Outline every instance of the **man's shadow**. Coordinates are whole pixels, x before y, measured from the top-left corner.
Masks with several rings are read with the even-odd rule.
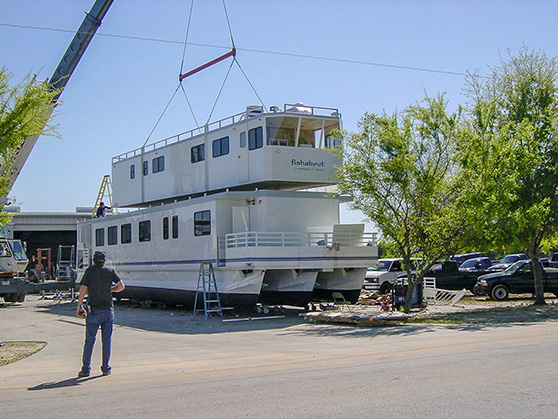
[[[43,383],[33,387],[29,387],[28,390],[32,391],[37,390],[41,390],[59,388],[77,386],[87,381],[95,379],[101,377],[101,375],[96,375],[98,376],[93,376],[81,378],[76,377],[56,382],[51,382]]]

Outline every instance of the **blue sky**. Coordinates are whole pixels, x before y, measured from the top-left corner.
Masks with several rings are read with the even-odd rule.
[[[240,65],[266,106],[300,102],[310,105],[339,108],[343,116],[344,128],[353,132],[365,112],[392,112],[422,99],[426,91],[430,96],[445,92],[452,108],[463,102],[464,73],[476,70],[486,75],[508,49],[516,53],[523,44],[543,51],[549,56],[558,56],[557,2],[538,0],[433,1],[295,0],[272,1],[228,0],[226,4]],[[73,211],[77,206],[93,206],[103,175],[110,174],[111,157],[143,145],[178,85],[190,5],[190,0],[115,0],[103,23],[62,94],[63,103],[55,120],[63,140],[41,137],[11,192],[24,211]],[[38,73],[40,78],[50,77],[93,0],[0,0],[0,64],[8,69],[16,82],[28,73]],[[212,46],[189,45],[186,50],[183,72],[229,51],[231,42],[221,0],[197,0],[194,5],[188,42]],[[199,122],[206,122],[229,66],[228,60],[185,80],[184,86]],[[212,120],[234,114],[259,101],[238,67],[234,66],[215,109]],[[154,141],[194,128],[195,124],[182,93],[176,96],[150,138]],[[343,210],[342,222],[360,222],[363,216]],[[8,25],[48,28],[63,30],[53,31],[16,27]],[[305,58],[300,56],[327,57],[335,60]],[[150,41],[108,35],[155,39]]]

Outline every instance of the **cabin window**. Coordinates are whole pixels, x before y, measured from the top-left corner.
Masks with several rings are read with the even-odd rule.
[[[129,224],[125,224],[121,225],[121,242],[122,244],[126,244],[131,243],[132,239],[132,230],[130,222]]]
[[[117,226],[109,226],[107,230],[107,241],[108,245],[115,245],[118,243],[117,232]]]
[[[199,162],[205,160],[204,145],[205,144],[199,144],[201,145],[193,146],[191,149],[191,162],[194,163]]]
[[[104,246],[104,229],[102,228],[95,230],[95,245],[99,247]]]
[[[244,131],[240,133],[240,146],[241,148],[245,148],[246,146],[246,132]]]
[[[194,214],[194,235],[198,236],[211,235],[211,215],[209,209],[204,211],[196,212]]]
[[[0,256],[3,257],[11,257],[11,253],[9,247],[7,243],[0,243]]]
[[[169,218],[167,217],[163,217],[163,230],[162,228],[163,236],[163,240],[168,240],[169,238]]]
[[[152,160],[152,173],[156,173],[164,171],[164,156],[160,156]]]
[[[174,239],[178,238],[179,233],[178,220],[178,216],[176,215],[172,217],[172,238]]]
[[[133,163],[130,167],[130,179],[134,179],[135,177],[135,166]]]
[[[229,136],[219,139],[213,141],[212,146],[212,150],[213,156],[214,158],[225,155],[229,154]]]
[[[255,149],[262,148],[263,146],[263,131],[262,127],[256,127],[258,128],[250,129],[248,132],[248,140],[249,150],[253,150]]]
[[[143,163],[143,175],[146,176],[148,175],[148,163],[149,162],[145,161]]]
[[[151,224],[150,220],[146,220],[148,221],[143,221],[139,222],[138,227],[139,225],[138,233],[139,241],[142,242],[146,242],[151,240]]]

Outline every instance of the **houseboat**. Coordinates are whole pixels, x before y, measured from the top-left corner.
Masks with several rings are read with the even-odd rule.
[[[122,297],[193,306],[201,263],[212,263],[222,305],[248,309],[257,303],[305,306],[310,301],[331,300],[331,292],[340,291],[347,300],[356,301],[362,287],[366,270],[378,260],[375,233],[364,233],[364,224],[340,224],[339,206],[344,198],[315,188],[335,185],[335,166],[341,164],[340,159],[326,150],[340,143],[333,133],[341,128],[341,117],[337,109],[313,107],[296,104],[264,111],[262,107],[253,106],[236,115],[114,157],[112,163],[113,206],[135,208],[119,215],[87,220],[78,225],[78,261],[81,272],[91,263],[90,256],[97,250],[103,250],[126,284]]]

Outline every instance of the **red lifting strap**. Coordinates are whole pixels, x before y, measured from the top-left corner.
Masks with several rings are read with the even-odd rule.
[[[192,75],[211,66],[232,56],[232,57],[236,57],[236,48],[233,48],[231,51],[219,57],[188,72],[183,74],[179,75],[179,80],[180,82],[187,77]]]

